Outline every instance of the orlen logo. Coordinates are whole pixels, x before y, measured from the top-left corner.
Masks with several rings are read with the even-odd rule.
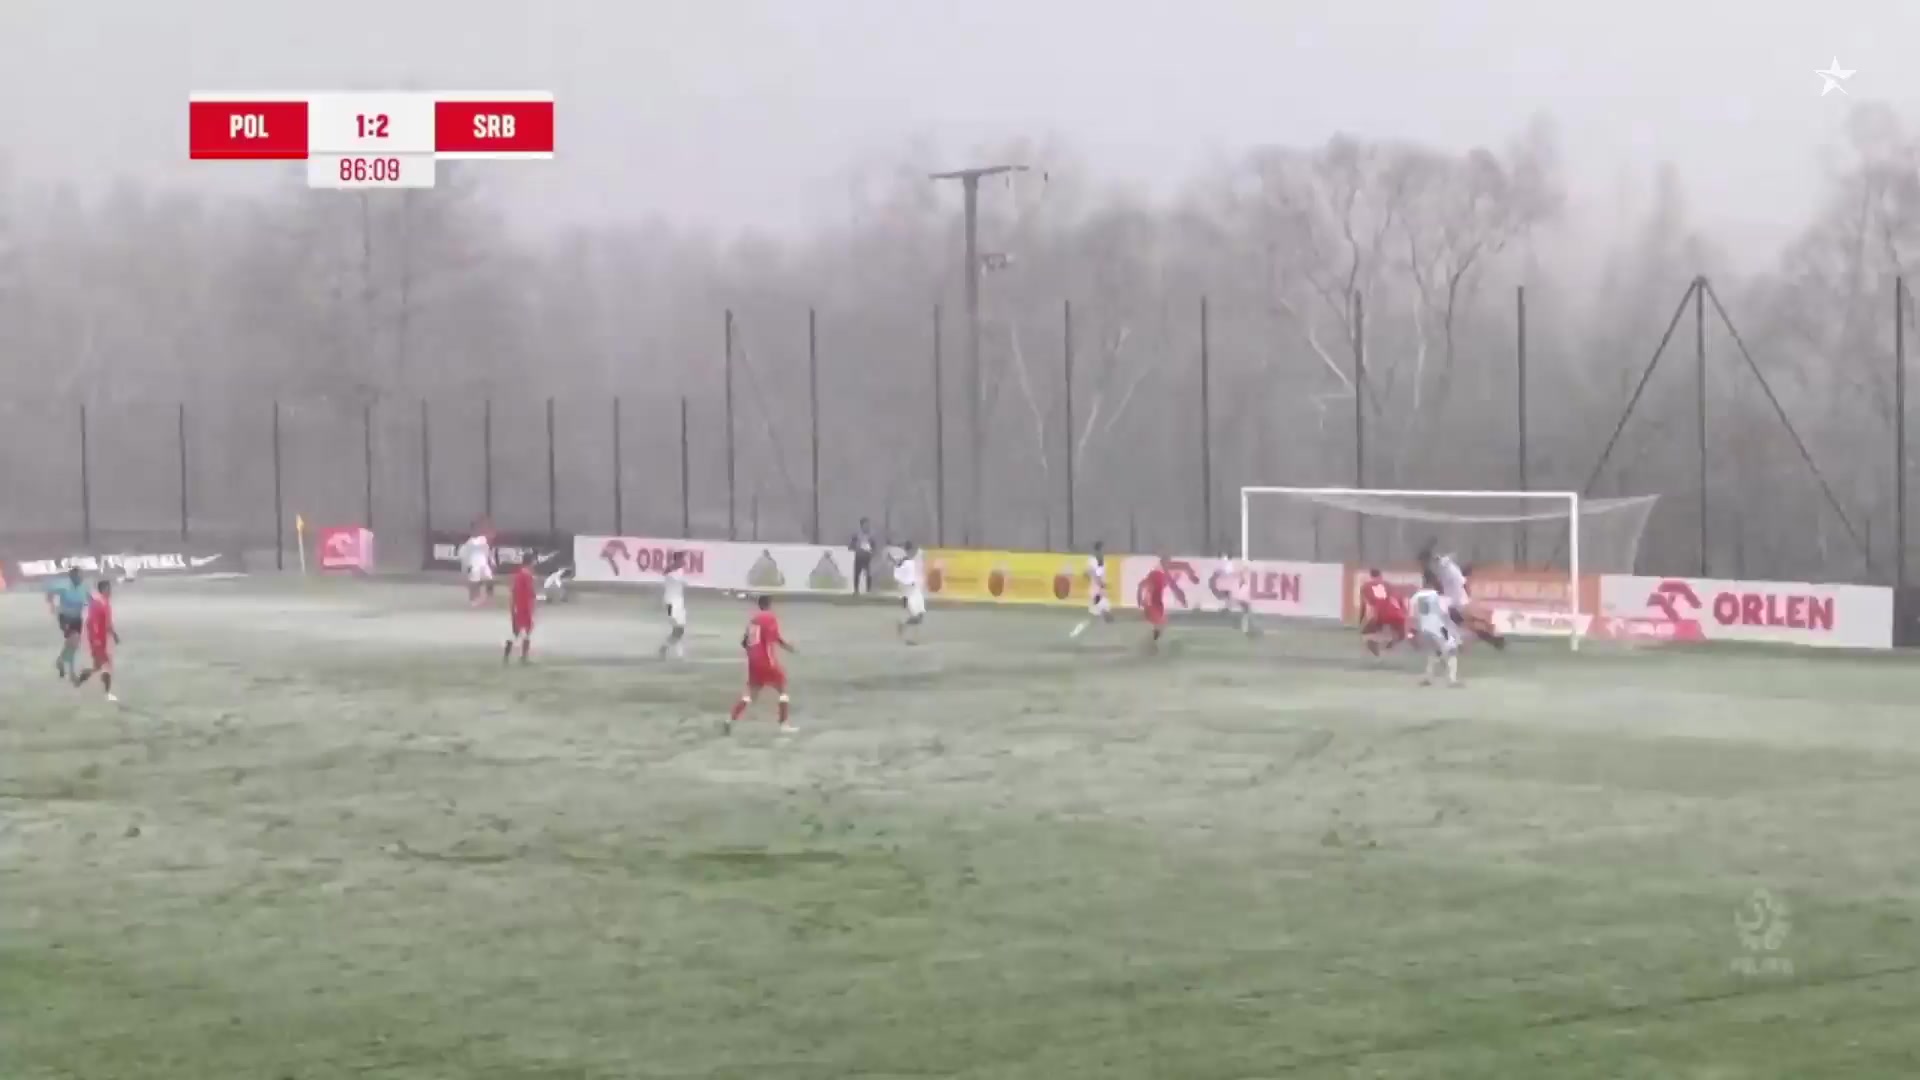
[[[1715,622],[1723,626],[1775,627],[1830,632],[1834,626],[1834,597],[1749,590],[1722,590],[1714,594],[1710,605],[1705,604],[1686,581],[1664,580],[1648,599],[1648,604],[1676,622],[1685,621],[1678,608],[1684,602],[1690,614],[1709,606]]]
[[[1669,621],[1679,622],[1691,617],[1691,613],[1700,610],[1702,604],[1697,594],[1687,582],[1669,579],[1662,581],[1648,598],[1647,605],[1660,611]],[[1677,607],[1681,600],[1686,604],[1689,614],[1683,615]]]
[[[623,563],[629,563],[640,573],[665,573],[671,553],[684,555],[684,569],[691,578],[704,575],[704,551],[697,548],[671,548],[648,545],[642,541],[634,540],[631,547],[625,538],[611,538],[603,545],[601,555],[615,577],[621,576]]]

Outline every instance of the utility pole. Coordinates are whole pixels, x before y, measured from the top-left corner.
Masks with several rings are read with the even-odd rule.
[[[984,385],[980,356],[980,325],[979,298],[981,265],[978,247],[978,201],[979,181],[985,177],[1026,171],[1027,166],[1015,164],[997,164],[930,174],[931,180],[959,180],[963,186],[965,226],[965,297],[967,312],[967,415],[969,470],[965,542],[977,545],[985,542],[981,469],[983,454],[982,422]]]

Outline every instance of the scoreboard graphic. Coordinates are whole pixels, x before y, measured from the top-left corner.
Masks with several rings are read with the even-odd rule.
[[[437,161],[551,159],[554,155],[554,102],[552,92],[512,91],[465,91],[428,93],[194,93],[190,101],[190,157],[195,160],[305,160],[309,187],[339,189],[432,188]]]

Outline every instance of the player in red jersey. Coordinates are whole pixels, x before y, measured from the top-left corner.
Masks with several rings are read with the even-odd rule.
[[[730,734],[733,724],[737,722],[762,689],[773,688],[778,694],[778,710],[779,730],[786,735],[798,730],[790,721],[790,706],[785,673],[780,663],[777,649],[792,653],[797,651],[782,635],[777,617],[771,610],[771,596],[761,595],[757,602],[758,609],[749,622],[741,643],[747,657],[748,673],[746,691],[732,709],[723,731]]]
[[[521,661],[524,665],[529,661],[536,600],[536,583],[531,565],[524,562],[515,570],[511,581],[510,634],[503,650],[503,665],[511,661],[516,640],[519,644]]]
[[[1407,615],[1404,605],[1394,594],[1379,569],[1370,569],[1368,582],[1363,586],[1360,598],[1363,638],[1370,653],[1380,655],[1383,647],[1390,649],[1408,636]]]
[[[1165,595],[1170,589],[1184,607],[1187,603],[1184,594],[1173,577],[1167,557],[1160,555],[1158,563],[1140,583],[1136,599],[1152,629],[1149,645],[1150,651],[1157,651],[1167,622],[1165,602]]]
[[[111,603],[111,581],[102,580],[98,583],[97,594],[87,606],[85,618],[85,634],[91,655],[91,667],[74,678],[74,686],[79,686],[96,674],[100,674],[106,701],[118,702],[112,690],[113,677],[111,647],[121,640],[114,625]]]

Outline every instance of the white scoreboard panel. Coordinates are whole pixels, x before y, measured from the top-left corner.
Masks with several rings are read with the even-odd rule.
[[[466,91],[433,93],[402,91],[318,93],[283,92],[194,94],[190,103],[190,157],[206,160],[305,160],[309,187],[338,189],[433,188],[439,159],[551,159],[554,155],[553,94],[539,91]]]

